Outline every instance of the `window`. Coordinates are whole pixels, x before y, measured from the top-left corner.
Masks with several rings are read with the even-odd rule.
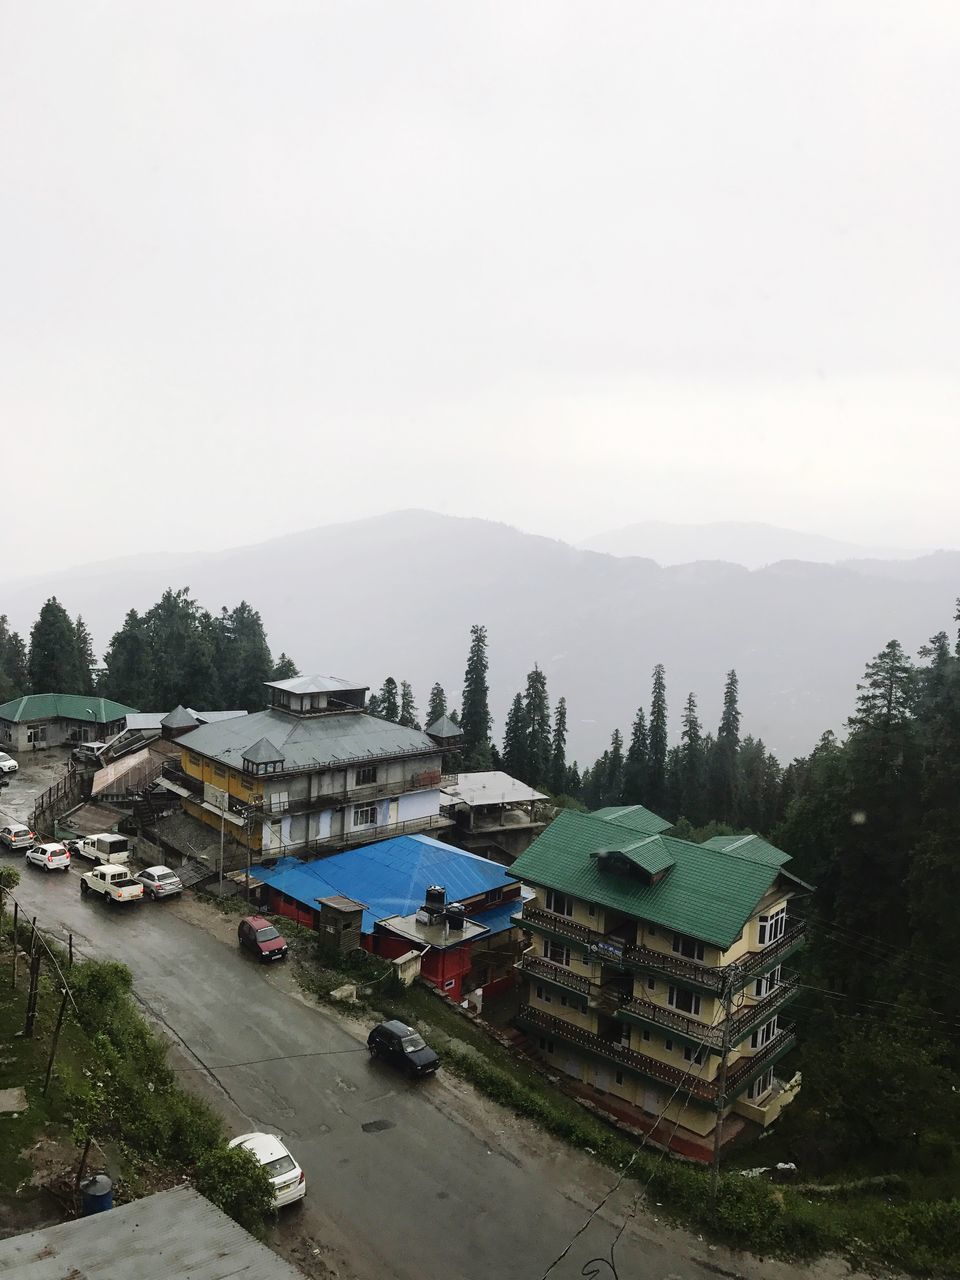
[[[626,1047],[629,1047],[631,1039],[631,1029],[629,1025],[623,1024],[620,1029],[620,1044]]]
[[[226,768],[223,766],[215,763],[213,771],[216,776],[222,778],[226,776]]]
[[[680,1011],[694,1015],[699,1015],[701,1008],[701,1000],[700,996],[688,991],[671,986],[668,991],[668,1005]]]
[[[288,806],[289,800],[289,793],[286,791],[272,793],[269,797],[269,806],[272,811],[280,811]]]
[[[201,764],[201,758],[197,755],[191,752],[188,752],[188,760],[190,764],[199,767]]]
[[[455,987],[456,983],[456,979],[451,979],[444,982],[444,990],[451,990]]]
[[[573,917],[573,899],[567,895],[548,889],[545,896],[545,906],[548,911],[568,917]]]
[[[497,888],[488,892],[485,899],[487,903],[492,903],[501,902],[503,895],[503,891],[501,888]]]
[[[675,933],[673,938],[672,949],[674,953],[699,961],[704,961],[704,947],[703,943],[687,936]]]
[[[753,1049],[761,1048],[767,1045],[774,1037],[777,1033],[778,1029],[778,1020],[776,1016],[753,1032],[750,1043]]]
[[[552,997],[541,984],[536,987],[536,994],[538,999],[543,1002],[548,1003],[552,1003]]]
[[[767,974],[762,976],[756,980],[754,992],[754,997],[759,998],[765,996],[775,989],[780,984],[781,978],[781,966],[778,966]]]
[[[550,1039],[543,1037],[539,1037],[539,1046],[542,1051],[552,1054],[554,1051],[554,1042]]]
[[[589,917],[594,918],[596,915],[596,906],[591,902],[588,906],[588,913]]]
[[[47,733],[47,725],[40,725],[28,728],[27,739],[28,743],[38,743],[46,741]]]
[[[544,957],[553,963],[566,967],[570,965],[570,949],[553,940],[544,939],[543,950]]]
[[[359,786],[377,783],[378,770],[376,766],[365,766],[357,768],[355,778],[355,784]]]
[[[786,907],[784,906],[772,913],[759,915],[758,932],[758,942],[760,946],[764,946],[781,938],[785,934]]]
[[[372,826],[376,824],[376,805],[372,804],[367,804],[363,805],[355,805],[353,811],[353,827]]]
[[[644,1027],[640,1029],[640,1036],[643,1041],[648,1042],[651,1040],[651,1033],[650,1028]]]
[[[696,1065],[702,1065],[704,1061],[705,1051],[703,1046],[696,1048],[690,1046],[683,1047],[683,1058],[689,1063]]]
[[[615,1080],[618,1085],[623,1085],[624,1081],[624,1076],[622,1071],[617,1071],[615,1074]]]
[[[664,1039],[664,1049],[668,1052],[672,1052],[674,1047],[672,1040],[668,1038]]]
[[[656,991],[656,979],[652,977],[648,977],[646,980],[647,989],[654,992]]]
[[[747,1089],[747,1097],[752,1100],[757,1099],[769,1091],[773,1083],[773,1068],[771,1067],[761,1074]]]
[[[582,1002],[580,998],[572,996],[561,995],[560,1000],[561,1007],[570,1008],[578,1012],[586,1012],[586,1005]]]

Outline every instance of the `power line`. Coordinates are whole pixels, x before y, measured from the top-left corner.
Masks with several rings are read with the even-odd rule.
[[[305,1059],[326,1056],[334,1056],[368,1052],[367,1046],[357,1046],[349,1049],[313,1051],[299,1053],[278,1055],[254,1060],[210,1065],[206,1063],[191,1049],[192,1054],[202,1063],[197,1067],[173,1067],[176,1071],[187,1072],[205,1071],[213,1072],[229,1069],[284,1061]]]

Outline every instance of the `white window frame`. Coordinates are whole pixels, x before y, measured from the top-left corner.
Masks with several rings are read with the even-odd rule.
[[[570,948],[562,943],[545,937],[543,945],[543,954],[545,959],[552,963],[565,967],[570,967]],[[557,952],[559,952],[561,958],[557,958]]]
[[[701,997],[697,994],[671,985],[668,990],[668,1005],[683,1013],[693,1016],[699,1016],[701,1011]],[[680,997],[690,1000],[690,1008],[686,1009],[679,1002]]]
[[[547,889],[545,895],[545,909],[550,912],[568,918],[572,918],[574,911],[574,901],[571,896],[552,889]]]
[[[778,1034],[778,1015],[774,1015],[770,1020],[754,1030],[751,1036],[750,1045],[751,1049],[757,1049],[765,1047]]]
[[[747,1098],[753,1102],[765,1094],[772,1088],[773,1080],[773,1066],[769,1067],[756,1078],[747,1089]]]
[[[377,808],[376,803],[354,804],[352,824],[353,829],[364,827],[376,826],[377,822]],[[364,820],[359,815],[367,813],[373,816],[368,819]]]
[[[780,907],[775,911],[759,915],[758,923],[758,945],[766,946],[782,938],[785,932],[786,905]]]
[[[703,962],[705,954],[704,944],[697,939],[675,932],[673,936],[672,951],[685,958]]]
[[[781,981],[781,966],[778,965],[768,973],[758,978],[755,983],[754,996],[759,999],[767,995],[780,985]]]
[[[698,1047],[688,1046],[684,1046],[683,1051],[683,1056],[686,1062],[699,1066],[703,1064],[705,1057],[705,1049],[702,1045]]]

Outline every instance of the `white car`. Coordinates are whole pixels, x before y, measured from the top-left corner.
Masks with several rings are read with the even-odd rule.
[[[18,762],[7,753],[0,751],[0,773],[8,773],[18,770]]]
[[[228,1144],[230,1148],[241,1146],[250,1151],[265,1169],[274,1187],[274,1205],[278,1208],[300,1200],[306,1195],[305,1174],[278,1136],[255,1132],[237,1137]]]
[[[182,893],[183,885],[176,873],[161,864],[144,869],[133,877],[137,881],[143,885],[145,894],[155,900],[165,897]]]
[[[69,871],[70,863],[70,852],[60,843],[47,843],[32,846],[25,851],[25,861],[41,867],[48,871],[55,870]]]
[[[36,838],[34,832],[24,825],[16,823],[10,823],[0,828],[0,841],[9,848],[16,850],[32,847]]]

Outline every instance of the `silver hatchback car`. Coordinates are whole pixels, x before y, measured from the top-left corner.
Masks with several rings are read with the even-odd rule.
[[[157,865],[145,869],[134,876],[134,880],[143,885],[144,895],[156,900],[181,893],[184,885],[174,871],[163,865]]]

